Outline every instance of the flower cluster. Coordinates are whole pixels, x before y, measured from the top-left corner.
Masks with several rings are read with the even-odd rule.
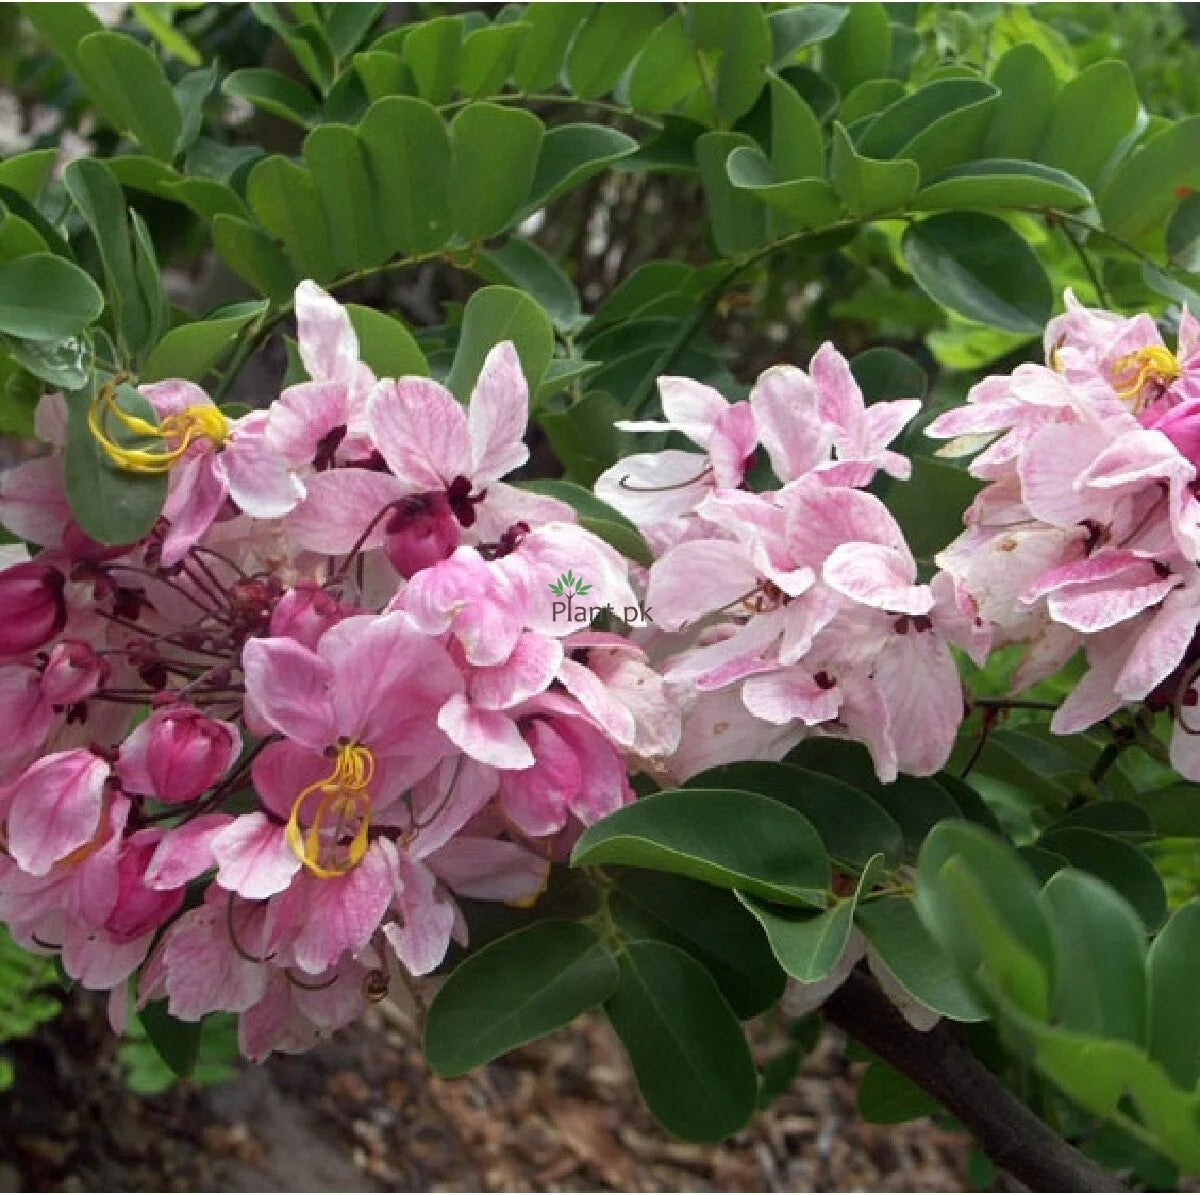
[[[429,378],[376,379],[362,362],[347,313],[313,283],[296,291],[299,353],[310,380],[286,389],[268,408],[232,418],[194,384],[176,379],[140,388],[156,420],[132,412],[115,382],[100,386],[86,416],[91,433],[116,468],[168,477],[168,498],[158,525],[135,544],[94,543],[71,517],[64,476],[67,405],[58,394],[42,399],[36,428],[50,450],[0,478],[0,523],[39,550],[8,548],[0,588],[0,917],[30,950],[61,952],[64,969],[88,988],[111,991],[110,1015],[120,1025],[131,993],[141,1003],[164,998],[172,1015],[190,1021],[220,1009],[240,1014],[241,1047],[249,1057],[307,1048],[385,993],[397,967],[419,976],[440,965],[452,939],[466,940],[461,899],[532,903],[581,828],[631,799],[630,765],[667,756],[677,745],[680,727],[663,682],[629,638],[555,617],[553,585],[571,569],[614,611],[637,605],[624,558],[578,524],[569,506],[500,480],[524,464],[529,392],[512,344],[492,349],[466,406]]]
[[[772,367],[758,378],[747,400],[730,403],[710,388],[684,378],[662,377],[659,386],[666,422],[624,422],[630,432],[679,433],[700,450],[667,449],[622,460],[598,479],[597,493],[641,527],[657,556],[648,573],[648,602],[656,629],[671,633],[662,643],[664,674],[685,710],[683,740],[668,769],[677,780],[724,761],[780,758],[806,735],[821,734],[854,738],[869,747],[880,780],[893,780],[899,771],[930,774],[944,765],[963,716],[963,698],[951,644],[982,660],[990,637],[965,589],[944,572],[923,583],[903,533],[882,501],[866,489],[880,471],[901,479],[912,471],[908,459],[888,447],[920,408],[918,399],[866,404],[845,358],[827,343],[814,355],[807,373],[793,366]]]
[[[1197,500],[1197,467],[1200,462],[1200,324],[1184,310],[1174,352],[1166,346],[1149,315],[1129,319],[1083,307],[1068,292],[1066,313],[1050,323],[1045,336],[1046,365],[1023,364],[1010,375],[987,378],[971,391],[967,405],[938,417],[929,434],[953,440],[943,453],[979,452],[969,469],[986,484],[966,515],[967,530],[939,556],[938,563],[972,594],[996,632],[997,642],[1029,645],[1015,680],[1018,689],[1053,674],[1083,647],[1089,669],[1054,716],[1051,729],[1066,735],[1091,726],[1131,702],[1173,715],[1172,763],[1184,776],[1200,780],[1200,720],[1194,712],[1200,663],[1200,504]]]

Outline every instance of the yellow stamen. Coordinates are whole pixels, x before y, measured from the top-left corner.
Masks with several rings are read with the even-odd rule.
[[[1113,384],[1117,394],[1122,400],[1132,400],[1135,415],[1146,405],[1146,398],[1142,392],[1147,383],[1153,381],[1165,387],[1177,380],[1181,373],[1181,366],[1176,356],[1163,346],[1148,346],[1119,358],[1113,365]]]
[[[310,872],[320,878],[333,878],[347,874],[360,862],[367,850],[371,802],[368,788],[373,778],[375,767],[374,756],[368,748],[354,742],[343,742],[338,746],[333,769],[329,775],[302,790],[293,804],[286,829],[287,840],[292,850]],[[300,828],[300,812],[306,800],[314,793],[320,793],[320,798],[306,830]]]
[[[230,435],[227,419],[215,405],[197,404],[164,418],[157,425],[123,410],[117,400],[117,384],[115,380],[99,387],[89,407],[87,419],[90,430],[104,452],[115,464],[129,472],[154,475],[166,473],[182,457],[197,438],[205,437],[218,447],[222,446]],[[133,435],[166,443],[174,441],[175,447],[151,448],[131,448],[118,443],[109,432],[114,421]]]

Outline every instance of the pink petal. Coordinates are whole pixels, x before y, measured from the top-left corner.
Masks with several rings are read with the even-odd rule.
[[[239,945],[248,954],[258,948],[253,922],[261,922],[263,916],[256,909],[243,906],[228,909],[224,900],[200,906],[184,914],[168,933],[163,956],[166,972],[166,987],[169,1014],[185,1021],[195,1021],[214,1011],[243,1012],[261,1000],[266,990],[269,968],[242,956],[234,946],[230,934],[229,919],[232,914]]]
[[[563,648],[561,642],[533,632],[522,634],[508,659],[501,664],[474,669],[470,675],[468,691],[473,704],[484,709],[500,710],[507,709],[547,689],[563,664]]]
[[[221,812],[202,815],[167,831],[155,850],[145,871],[144,882],[149,888],[166,891],[181,887],[217,866],[212,847],[212,839],[235,819]]]
[[[240,816],[211,839],[211,848],[218,867],[216,884],[249,900],[261,900],[286,890],[302,865],[287,842],[283,825],[271,820],[263,813],[257,812]]]
[[[640,526],[662,522],[690,513],[713,487],[712,468],[705,455],[672,449],[661,452],[628,456],[614,464],[598,478],[594,487],[596,495]]]
[[[378,383],[368,398],[367,418],[372,438],[393,473],[412,492],[445,489],[456,477],[470,473],[470,452],[467,416],[462,407],[444,387],[429,379],[410,377]]]
[[[459,836],[429,859],[429,866],[456,895],[472,899],[498,901],[523,906],[530,904],[542,892],[548,879],[550,867],[548,860],[520,845],[502,840]]]
[[[562,659],[558,672],[558,678],[566,689],[596,720],[613,739],[625,746],[632,746],[636,733],[636,721],[630,708],[616,697],[605,682],[587,666],[570,658]]]
[[[311,475],[305,481],[306,498],[286,516],[284,527],[289,539],[298,547],[309,551],[338,555],[346,553],[370,531],[362,545],[365,550],[382,546],[386,536],[386,519],[377,518],[384,508],[410,492],[396,478],[386,473],[356,468],[338,468]]]
[[[184,459],[172,472],[171,488],[162,512],[170,527],[163,543],[162,562],[168,566],[178,563],[190,549],[210,528],[224,505],[228,492],[226,479],[218,468],[215,452],[201,451]]]
[[[815,385],[802,371],[792,366],[775,366],[766,371],[757,379],[749,399],[760,440],[765,448],[777,478],[786,483],[806,474],[831,453],[831,437],[821,419]]]
[[[736,544],[721,540],[693,540],[683,542],[670,550],[652,566],[647,594],[647,601],[656,624],[668,630],[677,630],[713,612],[735,606],[742,599],[750,599],[760,586],[758,571]]]
[[[394,865],[381,841],[375,841],[367,851],[360,863],[345,875],[311,881],[308,914],[300,926],[291,948],[296,965],[310,974],[320,974],[336,964],[345,952],[356,952],[365,948],[383,918],[394,891]]]
[[[534,765],[534,756],[512,719],[506,713],[480,709],[470,704],[464,695],[456,694],[449,699],[438,713],[437,724],[451,741],[464,752],[479,761],[501,769],[525,769]]]
[[[305,487],[290,470],[286,462],[269,442],[266,433],[267,413],[255,412],[236,423],[226,446],[219,455],[219,461],[224,469],[231,497],[239,509],[257,519],[279,518],[291,511],[305,496]]]
[[[334,669],[327,659],[291,640],[280,638],[252,638],[244,647],[242,661],[247,693],[261,717],[286,737],[318,751],[335,742],[337,737],[335,710],[332,693]]]
[[[269,408],[266,434],[269,444],[292,468],[312,463],[322,439],[338,428],[346,428],[350,421],[347,385],[343,382],[308,382],[287,387]]]
[[[35,763],[17,780],[12,789],[7,824],[7,849],[19,866],[31,875],[45,876],[55,863],[92,841],[98,830],[104,806],[104,791],[111,767],[103,760],[84,748],[47,755]]]
[[[828,556],[822,571],[823,580],[831,588],[847,597],[878,609],[914,615],[926,614],[933,606],[934,598],[928,586],[916,584],[916,565],[907,550],[878,544],[849,542],[840,545]]]
[[[515,347],[511,341],[504,341],[491,349],[485,360],[471,396],[467,416],[471,464],[470,475],[479,487],[504,476],[526,463],[530,454],[523,439],[528,421],[529,399],[528,388]]]
[[[297,322],[297,347],[306,371],[314,381],[334,381],[348,383],[353,379],[358,361],[358,342],[346,310],[315,283],[305,280],[296,289],[294,303]]]
[[[742,697],[748,710],[757,717],[776,725],[785,725],[797,720],[807,725],[814,725],[837,718],[842,696],[837,687],[821,687],[803,668],[791,668],[766,675],[751,677],[742,687]]]
[[[402,916],[401,923],[390,923],[384,927],[384,933],[403,966],[414,976],[428,974],[442,962],[448,949],[455,918],[453,904],[437,893],[435,876],[424,866],[412,860],[403,852],[398,852],[398,881],[395,903]]]

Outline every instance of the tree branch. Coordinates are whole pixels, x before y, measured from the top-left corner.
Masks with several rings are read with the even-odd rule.
[[[944,1020],[927,1033],[914,1030],[868,974],[857,969],[824,1005],[826,1017],[933,1096],[969,1130],[992,1162],[1034,1191],[1125,1191],[1119,1179],[1059,1137],[974,1056],[956,1027]]]

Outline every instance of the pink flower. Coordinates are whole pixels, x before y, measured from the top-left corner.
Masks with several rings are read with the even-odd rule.
[[[239,510],[259,519],[279,518],[292,510],[304,496],[304,487],[266,438],[267,413],[256,411],[230,421],[199,387],[187,381],[172,380],[141,387],[171,441],[179,441],[169,455],[184,450],[171,465],[172,485],[162,514],[171,524],[162,549],[163,564],[176,564],[210,527],[230,497]]]
[[[152,796],[169,804],[182,804],[193,800],[214,785],[229,771],[241,750],[241,737],[232,723],[211,718],[192,707],[180,706],[158,710],[140,724],[122,745],[117,771],[126,792]]]
[[[33,561],[0,570],[0,655],[11,656],[24,655],[40,647],[60,632],[66,624],[65,577],[56,567]]]
[[[506,341],[494,347],[486,358],[466,409],[442,386],[428,378],[410,377],[377,383],[368,397],[366,417],[372,440],[389,472],[357,467],[331,469],[308,478],[308,497],[287,520],[288,533],[301,548],[331,554],[345,553],[357,544],[368,549],[382,546],[390,533],[383,512],[400,508],[400,499],[424,495],[431,507],[446,503],[460,528],[484,536],[498,536],[525,511],[542,513],[543,517],[573,517],[565,504],[505,486],[498,480],[523,464],[529,455],[523,441],[528,415],[528,390],[514,345]],[[436,545],[446,542],[448,532],[443,522],[435,537]]]
[[[658,386],[665,421],[620,421],[615,425],[623,431],[656,433],[671,432],[682,434],[705,451],[701,454],[674,449],[626,457],[604,472],[595,484],[596,494],[638,524],[660,523],[689,514],[713,489],[739,486],[757,445],[753,413],[747,403],[730,403],[713,388],[683,377],[659,377]]]
[[[305,280],[296,288],[294,306],[297,324],[297,349],[310,381],[288,387],[270,407],[266,433],[269,444],[294,470],[310,465],[324,470],[337,461],[352,461],[368,457],[372,450],[365,419],[367,394],[376,381],[372,371],[359,360],[358,340],[346,310],[315,283]]]

